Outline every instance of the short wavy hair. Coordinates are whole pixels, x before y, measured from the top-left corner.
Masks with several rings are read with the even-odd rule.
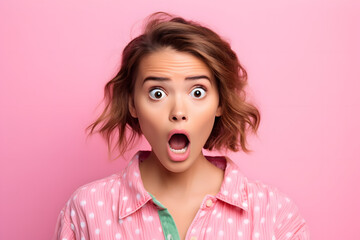
[[[212,30],[195,22],[191,21],[162,12],[157,12],[149,16],[143,33],[129,42],[123,51],[120,69],[114,78],[106,84],[104,100],[106,105],[101,115],[88,128],[91,134],[96,130],[104,136],[108,143],[109,151],[115,139],[120,153],[124,153],[128,147],[137,137],[142,135],[138,119],[132,117],[129,111],[129,100],[133,93],[138,66],[143,57],[147,55],[168,47],[180,52],[189,53],[199,58],[208,66],[215,78],[219,94],[219,104],[222,110],[222,115],[216,118],[212,131],[203,148],[208,150],[212,149],[251,152],[247,147],[247,135],[250,130],[256,134],[260,121],[260,114],[257,108],[246,101],[246,93],[244,89],[247,83],[247,73],[239,61],[235,52],[231,49],[230,45]]]

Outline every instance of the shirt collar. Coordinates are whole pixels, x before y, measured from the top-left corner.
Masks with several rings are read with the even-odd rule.
[[[121,175],[119,199],[119,218],[122,219],[130,215],[138,210],[145,205],[149,201],[153,199],[148,192],[144,188],[140,174],[139,163],[142,156],[149,153],[145,151],[138,151],[130,161],[127,166],[120,175]],[[211,163],[224,170],[224,179],[219,192],[215,197],[220,200],[226,203],[242,209],[248,212],[247,179],[240,171],[233,161],[225,157],[215,157],[205,156]]]
[[[152,199],[148,192],[144,188],[140,174],[139,165],[139,160],[143,154],[147,152],[138,151],[135,155],[130,161],[127,166],[123,171],[121,175],[121,181],[119,197],[119,218],[122,219],[130,215],[135,212],[148,202],[148,201]]]
[[[243,174],[235,163],[229,158],[220,156],[221,157],[206,157],[209,161],[225,171],[224,174],[224,178],[219,192],[215,197],[220,200],[234,206],[242,209],[248,211],[249,207],[248,198],[248,191],[247,186],[248,180]]]

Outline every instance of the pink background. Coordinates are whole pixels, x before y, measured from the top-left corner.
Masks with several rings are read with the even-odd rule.
[[[293,199],[310,226],[312,239],[359,239],[360,193],[360,140],[360,95],[360,2],[348,0],[340,1],[287,1],[216,1],[192,0],[170,1],[159,0],[145,1],[85,0],[48,1],[2,0],[0,4],[0,209],[0,239],[49,239],[53,234],[58,214],[72,192],[83,184],[119,171],[125,164],[124,160],[109,161],[105,142],[98,136],[87,138],[84,129],[97,115],[105,84],[118,68],[122,49],[127,42],[136,35],[144,17],[155,11],[168,11],[205,23],[230,41],[249,74],[249,89],[251,97],[258,105],[263,115],[258,138],[251,138],[252,154],[230,154],[237,162],[248,177],[277,187]],[[125,154],[128,158],[139,148],[149,148],[145,143]]]

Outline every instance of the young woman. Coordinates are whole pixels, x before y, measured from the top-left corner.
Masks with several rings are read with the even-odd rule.
[[[225,157],[209,157],[203,155],[202,149],[212,149],[248,152],[246,137],[249,131],[256,132],[260,121],[259,111],[246,100],[244,89],[247,79],[246,73],[228,43],[211,30],[196,23],[162,13],[158,13],[151,16],[144,33],[131,41],[124,49],[120,71],[105,87],[107,105],[102,114],[91,126],[91,133],[98,127],[100,132],[106,136],[109,142],[114,133],[118,134],[117,143],[123,153],[136,136],[144,135],[152,147],[150,152],[141,151],[137,153],[122,172],[86,185],[77,189],[59,215],[56,233],[56,239],[193,239],[309,239],[308,229],[296,206],[290,199],[275,188],[248,180],[231,160]]]

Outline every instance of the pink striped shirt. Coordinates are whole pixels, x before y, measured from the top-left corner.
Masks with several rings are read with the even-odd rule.
[[[192,240],[209,239],[244,239],[279,240],[285,239],[300,240],[310,239],[308,228],[305,221],[301,216],[294,202],[275,188],[256,182],[249,181],[232,161],[223,157],[205,157],[211,162],[220,168],[225,170],[224,179],[219,193],[215,196],[207,195],[204,199],[186,235],[186,239]],[[160,206],[156,205],[149,193],[144,189],[139,170],[139,160],[142,161],[142,152],[138,152],[122,172],[88,184],[76,190],[60,213],[56,229],[55,238],[60,240],[121,239],[168,239],[177,239],[168,234],[166,238],[158,213]]]

